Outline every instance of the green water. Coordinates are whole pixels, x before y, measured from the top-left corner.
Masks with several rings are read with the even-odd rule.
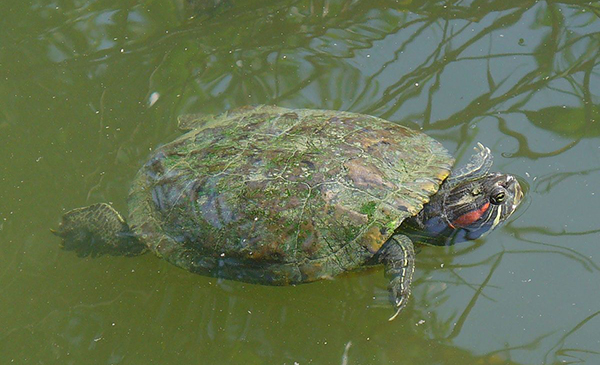
[[[600,3],[587,1],[353,1],[349,0],[217,1],[30,0],[1,2],[0,9],[0,364],[525,364],[600,363],[600,20]],[[412,298],[403,313],[392,323],[381,269],[297,287],[266,287],[204,277],[188,273],[152,256],[80,258],[59,248],[58,239],[49,233],[66,210],[106,200],[125,213],[129,183],[152,149],[178,136],[175,117],[186,112],[213,113],[248,104],[266,103],[290,107],[339,109],[375,115],[422,130],[442,142],[462,163],[478,140],[495,151],[495,169],[520,175],[529,186],[527,200],[510,222],[483,239],[448,248],[424,247],[418,255]]]

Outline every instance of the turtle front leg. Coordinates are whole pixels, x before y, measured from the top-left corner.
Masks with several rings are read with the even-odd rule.
[[[410,287],[414,271],[415,252],[413,244],[407,236],[397,234],[391,237],[378,252],[379,260],[385,267],[384,276],[390,280],[388,287],[390,299],[396,311],[394,315],[388,319],[393,320],[405,306],[410,295]]]

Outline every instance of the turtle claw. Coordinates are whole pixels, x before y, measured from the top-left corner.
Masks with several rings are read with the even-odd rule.
[[[455,168],[444,184],[444,188],[448,189],[459,184],[460,182],[485,176],[489,171],[493,163],[493,156],[490,149],[486,147],[478,141],[477,144],[474,148],[475,152],[466,165],[459,168]]]
[[[389,322],[393,321],[399,314],[401,310],[401,308],[398,308],[396,312],[388,319]]]
[[[406,300],[405,302],[404,298],[397,298],[395,302],[395,307],[397,308],[395,312],[395,313],[387,320],[391,322],[392,321],[397,317],[405,306],[406,304]]]
[[[477,142],[477,146],[473,148],[480,156],[481,154],[481,159],[484,160],[488,158],[491,154],[491,150],[487,147],[484,146],[481,142]]]

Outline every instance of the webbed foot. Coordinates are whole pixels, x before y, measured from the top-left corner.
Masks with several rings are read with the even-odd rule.
[[[74,251],[81,257],[90,256],[98,256],[103,254],[132,256],[140,254],[145,250],[145,246],[134,236],[126,222],[118,212],[108,204],[102,203],[86,207],[74,209],[64,214],[57,230],[50,231],[63,239],[62,248]]]

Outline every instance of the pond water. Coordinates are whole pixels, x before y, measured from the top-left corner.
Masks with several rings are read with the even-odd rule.
[[[600,363],[600,33],[600,3],[572,0],[546,2],[515,0],[490,1],[334,0],[171,0],[167,1],[77,0],[46,1],[34,0],[0,4],[0,151],[0,364],[525,364]],[[296,108],[337,109],[370,114],[421,130],[440,141],[462,163],[480,141],[495,153],[495,169],[516,174],[528,185],[526,201],[508,223],[484,238],[450,247],[423,247],[418,251],[411,301],[397,319],[388,323],[390,312],[381,268],[317,283],[288,287],[259,286],[191,274],[153,256],[81,258],[59,248],[59,240],[50,233],[67,209],[107,201],[124,213],[130,181],[153,149],[179,135],[175,117],[187,112],[217,113],[248,104],[273,104]]]

